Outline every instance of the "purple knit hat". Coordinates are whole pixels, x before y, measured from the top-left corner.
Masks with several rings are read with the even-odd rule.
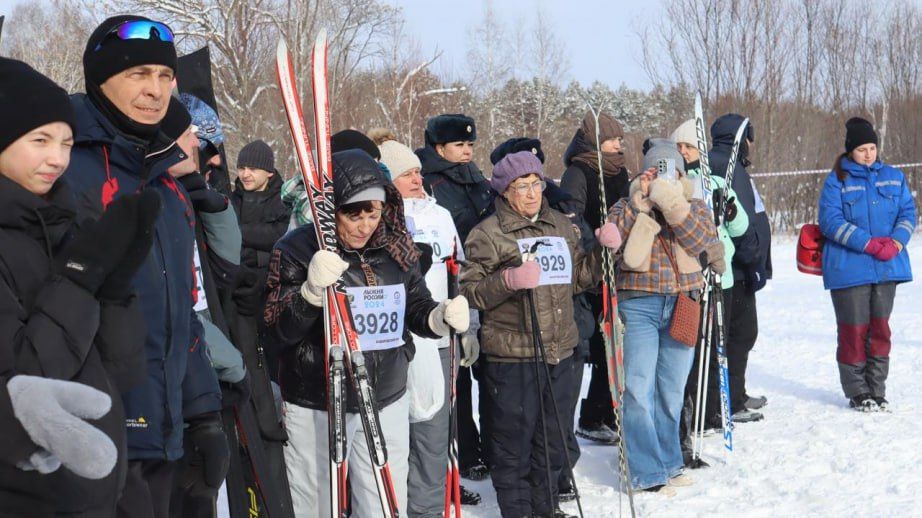
[[[501,194],[507,189],[510,184],[518,178],[532,174],[538,175],[541,179],[545,178],[543,171],[543,165],[536,155],[530,151],[521,151],[514,153],[508,154],[494,166],[493,173],[490,181],[492,187],[496,192]]]

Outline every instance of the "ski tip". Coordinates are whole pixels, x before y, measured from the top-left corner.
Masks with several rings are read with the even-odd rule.
[[[315,41],[315,46],[319,47],[321,46],[325,46],[327,42],[327,32],[325,28],[321,28],[318,32]]]
[[[288,49],[287,44],[284,37],[280,37],[277,46],[277,58],[286,58],[288,54]]]

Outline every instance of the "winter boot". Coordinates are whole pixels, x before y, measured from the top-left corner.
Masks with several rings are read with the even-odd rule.
[[[660,484],[662,485],[658,485],[643,489],[642,491],[656,494],[667,497],[672,497],[676,495],[675,489],[667,485]]]
[[[478,460],[470,466],[460,469],[460,476],[463,478],[474,481],[479,481],[488,478],[490,474],[488,467],[480,460]]]
[[[575,500],[576,496],[576,493],[570,481],[568,480],[559,484],[558,493],[558,500],[561,502],[569,502]]]
[[[755,422],[760,421],[764,419],[764,415],[762,413],[750,410],[745,408],[738,411],[733,414],[732,419],[734,423],[740,423]]]
[[[594,442],[599,444],[608,445],[617,445],[619,441],[617,433],[603,423],[591,426],[578,426],[575,432],[577,436]]]
[[[882,397],[873,397],[874,400],[877,404],[881,412],[890,412],[889,401],[888,403],[887,399],[881,396]]]
[[[698,459],[693,458],[689,458],[685,463],[685,467],[689,469],[701,469],[710,467],[710,464],[705,461],[699,457]]]
[[[690,486],[694,484],[694,478],[684,474],[680,474],[672,478],[667,481],[667,486],[676,487],[686,487]]]
[[[877,412],[880,408],[878,404],[870,394],[860,394],[860,395],[852,397],[849,402],[850,407],[858,411],[867,413],[872,412]]]
[[[763,408],[767,403],[767,398],[764,396],[757,396],[753,397],[751,396],[746,399],[745,406],[746,408],[752,410],[757,410]]]
[[[460,499],[462,505],[466,505],[475,506],[481,504],[481,497],[479,493],[466,489],[463,485],[460,488]]]

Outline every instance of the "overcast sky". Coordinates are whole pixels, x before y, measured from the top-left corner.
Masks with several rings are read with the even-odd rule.
[[[614,87],[623,83],[631,87],[645,89],[650,88],[650,82],[641,66],[641,46],[636,30],[656,19],[656,15],[662,8],[659,0],[495,0],[492,5],[496,16],[506,28],[520,22],[532,27],[536,9],[542,9],[560,41],[565,44],[570,76],[587,85],[597,79]],[[419,39],[424,51],[437,47],[443,51],[442,61],[436,69],[456,78],[467,70],[468,30],[483,19],[483,1],[401,0],[381,0],[403,8],[408,34]],[[0,0],[0,15],[9,14],[16,3],[38,0]]]
[[[493,11],[504,27],[511,27],[516,23],[524,23],[530,27],[539,8],[543,11],[560,41],[565,44],[570,76],[586,85],[598,79],[616,88],[623,83],[631,87],[645,89],[652,86],[641,65],[641,45],[636,30],[656,19],[655,15],[662,9],[659,0],[493,0]],[[457,75],[468,69],[465,64],[468,47],[468,28],[473,27],[483,19],[484,0],[465,2],[447,2],[428,0],[383,0],[404,10],[408,33],[418,38],[425,50],[436,46],[444,52],[442,66],[450,73]]]

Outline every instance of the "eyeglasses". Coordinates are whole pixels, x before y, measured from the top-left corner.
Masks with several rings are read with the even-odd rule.
[[[532,192],[543,192],[546,188],[546,181],[541,180],[528,184],[522,184],[510,185],[510,189],[520,196],[524,196]]]
[[[170,28],[163,23],[146,20],[133,20],[124,22],[112,28],[95,48],[94,51],[99,51],[106,43],[114,38],[125,41],[128,40],[157,40],[163,42],[174,42],[174,36]]]

